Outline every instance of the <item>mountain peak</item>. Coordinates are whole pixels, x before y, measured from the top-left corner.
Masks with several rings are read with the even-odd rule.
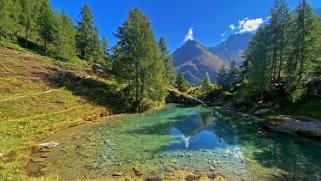
[[[176,68],[178,73],[183,74],[186,80],[187,80],[191,83],[200,84],[206,72],[208,72],[212,80],[215,82],[217,72],[224,63],[221,59],[209,52],[207,48],[200,43],[194,40],[187,40],[184,45],[176,50],[173,54],[173,64]]]
[[[227,40],[216,46],[212,47],[209,48],[209,51],[215,55],[216,55],[222,59],[228,66],[234,58],[240,66],[241,62],[242,64],[242,54],[243,52],[247,47],[253,36],[253,34],[251,33],[244,33],[242,34],[234,34],[229,36]]]

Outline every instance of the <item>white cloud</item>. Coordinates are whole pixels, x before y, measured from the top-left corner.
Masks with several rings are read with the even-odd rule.
[[[221,38],[225,37],[227,32],[225,32],[221,34]]]
[[[253,32],[257,30],[264,21],[262,18],[253,19],[245,18],[243,20],[239,20],[239,23],[238,28],[239,32],[237,33],[244,33]]]
[[[193,27],[190,27],[187,34],[185,36],[184,41],[193,40],[194,40],[193,33]]]
[[[231,31],[234,31],[236,27],[235,26],[234,24],[230,24],[229,27]]]

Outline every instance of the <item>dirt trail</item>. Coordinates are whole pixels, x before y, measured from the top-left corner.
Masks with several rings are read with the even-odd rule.
[[[0,103],[10,101],[19,99],[31,96],[35,96],[45,94],[47,94],[57,90],[60,90],[58,89],[52,89],[45,91],[36,93],[28,94],[19,96],[15,96],[3,99],[4,100],[0,100]]]

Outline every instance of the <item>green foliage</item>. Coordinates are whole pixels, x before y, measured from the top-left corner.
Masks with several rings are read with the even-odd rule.
[[[202,87],[207,93],[213,90],[213,86],[209,76],[208,72],[206,72],[202,83]]]
[[[262,101],[264,92],[272,92],[276,86],[280,86],[285,87],[290,101],[295,102],[304,97],[306,92],[302,86],[302,81],[310,77],[319,76],[319,69],[321,65],[320,57],[321,53],[321,23],[315,14],[313,10],[306,0],[301,0],[294,13],[291,14],[285,0],[275,0],[270,13],[270,21],[259,29],[245,52],[246,60],[242,68],[241,74],[244,82],[241,89],[238,93],[240,97],[258,95],[259,93]]]
[[[111,56],[109,51],[109,47],[107,41],[105,37],[103,37],[101,43],[102,50],[104,55],[103,56],[106,63],[111,61]]]
[[[317,69],[314,67],[319,67],[321,64],[320,60],[321,48],[321,26],[320,21],[315,14],[313,10],[306,0],[301,0],[295,12],[293,19],[293,25],[291,29],[291,40],[292,46],[290,50],[288,63],[287,64],[287,90],[290,95],[290,99],[294,101],[301,98],[303,92],[301,86],[301,81],[309,77],[317,75]]]
[[[7,38],[8,36],[8,35],[12,37],[15,33],[17,30],[19,23],[18,25],[18,20],[20,20],[16,17],[20,14],[20,4],[18,3],[15,5],[14,3],[17,1],[9,0],[1,0],[0,3],[0,40],[2,36],[3,37]]]
[[[238,68],[235,60],[232,60],[229,69],[226,69],[224,65],[221,67],[217,75],[217,80],[219,85],[225,90],[230,89],[238,82],[239,82],[240,78],[240,73],[239,68]]]
[[[78,22],[76,39],[78,52],[79,52],[80,57],[87,60],[91,62],[100,63],[105,63],[104,58],[105,60],[105,55],[104,48],[106,47],[102,47],[102,44],[98,36],[98,29],[94,24],[92,12],[87,4],[85,4],[82,9],[80,15],[80,19]]]
[[[18,45],[9,40],[5,40],[7,39],[0,41],[0,47],[5,47],[9,49],[16,50],[23,52],[27,51],[26,50]]]
[[[37,23],[39,34],[44,44],[43,45],[44,50],[46,53],[48,43],[52,43],[55,39],[55,33],[56,29],[54,21],[55,21],[55,15],[51,8],[50,4],[48,0],[43,0],[41,3],[40,8],[39,17],[38,15]]]
[[[44,53],[60,60],[67,61],[75,59],[78,50],[80,57],[92,62],[101,63],[105,63],[108,58],[108,46],[105,38],[100,42],[98,35],[98,28],[94,25],[93,16],[88,6],[86,4],[83,8],[80,15],[81,18],[78,24],[77,32],[75,31],[73,22],[71,20],[64,11],[59,13],[52,10],[49,0],[0,0],[0,40],[3,39],[10,40],[13,42],[17,42],[27,48],[29,43],[33,51]],[[42,45],[43,49],[39,48],[38,44]]]
[[[118,42],[115,48],[114,70],[118,79],[127,83],[127,90],[126,94],[129,100],[132,100],[134,110],[139,110],[147,108],[156,103],[163,102],[166,94],[166,81],[164,78],[164,62],[160,57],[159,49],[152,30],[151,25],[146,16],[138,9],[134,9],[129,12],[129,16],[121,28],[120,26],[117,33]]]
[[[55,25],[57,30],[55,33],[55,37],[54,42],[55,48],[54,53],[55,51],[55,55],[58,59],[67,60],[72,60],[76,58],[76,50],[75,33],[72,21],[66,14],[65,11],[60,12],[62,13],[57,13],[55,21]]]
[[[161,59],[164,61],[165,69],[165,79],[167,79],[169,85],[173,85],[175,81],[176,77],[176,71],[175,66],[174,68],[172,64],[173,58],[170,54],[169,50],[168,50],[166,42],[164,38],[162,36],[159,41],[160,55]]]
[[[238,82],[239,78],[239,70],[236,63],[236,60],[232,60],[231,65],[230,63],[230,68],[228,72],[228,81],[231,87],[236,83]]]
[[[181,92],[183,92],[187,91],[188,87],[189,89],[189,84],[185,79],[183,74],[179,74],[176,81],[176,85],[177,89]]]
[[[228,79],[228,73],[226,68],[225,65],[222,65],[218,72],[217,77],[217,82],[221,87],[225,87],[227,85]]]

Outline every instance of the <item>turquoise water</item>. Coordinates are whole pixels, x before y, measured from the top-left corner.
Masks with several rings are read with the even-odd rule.
[[[78,178],[92,178],[111,177],[113,173],[120,172],[125,176],[130,176],[134,178],[145,178],[151,175],[157,175],[162,177],[168,173],[181,170],[187,173],[198,171],[221,173],[231,180],[321,180],[321,142],[291,135],[277,133],[264,129],[259,120],[244,115],[201,107],[187,107],[179,105],[168,105],[163,110],[151,113],[136,114],[121,116],[112,120],[96,124],[86,125],[66,130],[50,137],[46,141],[56,141],[61,144],[51,151],[45,162],[31,166],[30,170],[41,169],[46,175],[55,174],[63,178],[71,180]],[[133,167],[144,175],[137,177],[137,172],[133,171]]]

